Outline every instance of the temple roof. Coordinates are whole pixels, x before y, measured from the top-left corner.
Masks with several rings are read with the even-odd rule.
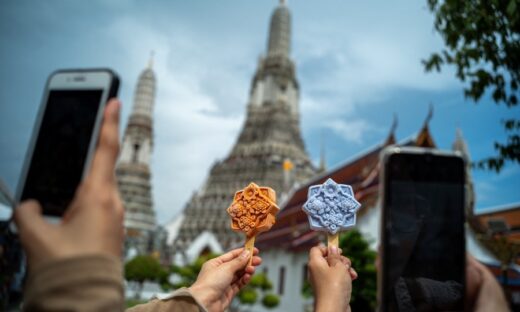
[[[305,184],[297,186],[280,205],[281,210],[277,217],[276,223],[268,232],[260,234],[257,238],[256,246],[264,250],[275,248],[281,248],[293,251],[305,250],[317,244],[320,240],[321,232],[317,232],[310,229],[307,216],[301,208],[307,199],[308,186],[321,184],[329,178],[340,184],[348,184],[352,186],[356,198],[362,205],[358,213],[360,217],[376,204],[378,198],[380,165],[380,153],[386,147],[395,144],[395,129],[398,121],[395,117],[393,124],[387,137],[383,142],[372,147],[348,160],[336,167],[310,180]],[[401,146],[418,146],[434,148],[435,146],[428,129],[427,122],[419,133],[409,137],[397,144]]]
[[[345,184],[350,184],[353,188],[357,200],[364,206],[377,195],[378,187],[379,166],[378,165],[380,152],[384,146],[378,145],[364,154],[341,166],[313,179],[295,190],[289,196],[289,198],[283,205],[282,211],[278,214],[276,223],[269,232],[259,235],[256,245],[263,249],[268,249],[274,247],[287,249],[296,251],[310,248],[318,243],[320,233],[310,229],[307,216],[303,211],[301,207],[307,199],[307,191],[309,186],[322,183],[329,178],[331,178],[338,183]]]
[[[472,213],[467,216],[468,223],[473,231],[477,234],[477,238],[499,259],[508,252],[507,248],[513,248],[520,249],[520,203],[514,203],[508,205],[497,207],[483,209],[477,212]],[[506,231],[502,233],[497,233],[492,228],[491,223],[499,221],[501,223],[506,227]],[[508,245],[494,244],[493,248],[488,248],[491,247],[488,243],[493,242],[493,239],[497,239],[497,235],[506,238]],[[518,265],[520,265],[520,257],[517,256],[513,261]]]

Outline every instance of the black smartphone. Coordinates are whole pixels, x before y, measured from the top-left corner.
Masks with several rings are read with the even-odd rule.
[[[70,203],[79,184],[88,171],[96,146],[105,106],[109,98],[116,97],[119,87],[119,78],[114,72],[108,69],[85,69],[81,70],[60,70],[51,74],[47,82],[39,112],[37,116],[19,182],[16,199],[19,202],[28,199],[34,199],[40,202],[44,215],[52,218],[61,217]]]
[[[383,171],[381,177],[382,204],[380,266],[378,274],[378,299],[382,311],[464,311],[465,277],[465,214],[464,210],[465,192],[465,163],[462,157],[455,153],[419,148],[391,147],[386,149],[382,155]]]

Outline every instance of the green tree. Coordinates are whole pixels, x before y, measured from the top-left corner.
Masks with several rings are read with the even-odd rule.
[[[375,310],[376,306],[377,278],[375,263],[376,257],[376,252],[370,248],[369,243],[358,230],[354,229],[343,233],[340,237],[339,245],[343,252],[343,255],[348,257],[352,261],[352,266],[358,274],[357,280],[353,282],[352,296],[350,304],[353,311],[366,311]]]
[[[161,277],[161,273],[163,270],[157,259],[151,256],[145,255],[139,255],[128,261],[125,265],[125,279],[129,281],[133,281],[137,283],[137,287],[135,295],[136,299],[140,298],[144,281],[157,281]]]
[[[266,274],[262,273],[258,273],[253,276],[248,286],[241,290],[237,296],[240,303],[247,305],[252,305],[256,303],[260,295],[262,296],[261,303],[263,306],[270,309],[278,306],[280,300],[278,296],[268,291],[272,290],[272,282],[268,278]]]
[[[193,284],[196,280],[199,273],[202,267],[205,262],[220,255],[213,253],[209,253],[204,255],[199,256],[195,261],[190,264],[183,266],[171,265],[170,272],[175,275],[176,279],[172,286],[175,289],[183,287],[188,287]]]
[[[434,27],[443,36],[445,47],[442,51],[432,54],[428,59],[423,61],[426,71],[440,71],[443,65],[453,65],[456,69],[456,77],[466,84],[464,88],[464,93],[466,97],[478,102],[486,92],[490,92],[495,103],[503,103],[510,108],[518,105],[518,93],[520,82],[520,0],[443,0],[428,0],[428,5],[435,17]],[[520,164],[520,121],[518,117],[513,117],[502,121],[508,137],[506,142],[495,142],[496,155],[479,161],[475,165],[481,168],[493,169],[499,172],[506,161]]]

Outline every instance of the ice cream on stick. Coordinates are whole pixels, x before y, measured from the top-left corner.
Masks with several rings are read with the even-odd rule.
[[[328,231],[328,245],[338,247],[339,243],[339,232],[355,225],[356,221],[356,212],[362,205],[356,200],[351,186],[337,183],[329,178],[326,182],[320,185],[309,186],[307,201],[303,204],[303,210],[308,216],[309,222],[311,229],[318,231]]]
[[[251,264],[255,238],[258,233],[267,231],[275,224],[275,216],[278,212],[279,208],[276,204],[276,194],[274,190],[268,187],[260,187],[254,183],[250,183],[245,189],[236,192],[231,206],[226,210],[231,217],[231,226],[232,230],[246,233],[246,239],[245,248],[250,251],[251,256],[249,262]]]

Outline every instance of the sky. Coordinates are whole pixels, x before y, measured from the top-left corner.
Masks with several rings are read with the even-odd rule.
[[[131,112],[134,90],[138,76],[146,66],[152,50],[157,81],[157,93],[154,111],[154,149],[152,159],[153,204],[160,224],[168,223],[180,212],[193,192],[202,185],[213,162],[226,157],[236,140],[243,123],[250,85],[260,55],[265,52],[270,15],[279,2],[275,0],[252,1],[236,0],[202,1],[161,0],[153,1],[121,0],[106,1],[52,0],[2,0],[0,4],[0,146],[0,177],[14,193],[47,76],[58,68],[110,67],[120,75],[122,82],[119,94],[123,103],[121,133]],[[477,104],[464,99],[461,82],[455,79],[453,69],[445,68],[442,73],[425,73],[420,61],[443,47],[442,38],[433,30],[433,18],[424,1],[293,1],[288,2],[292,17],[292,57],[296,64],[300,88],[301,126],[306,148],[314,162],[318,164],[322,137],[324,142],[328,167],[332,168],[384,140],[388,134],[395,113],[398,117],[397,139],[402,140],[419,132],[431,103],[435,111],[429,127],[437,147],[449,150],[455,138],[456,128],[460,128],[469,146],[471,157],[475,160],[494,155],[493,142],[507,138],[499,121],[512,116],[519,116],[519,110],[493,104],[488,95]],[[472,171],[477,195],[476,210],[520,202],[520,166],[507,164],[500,174],[479,170]]]

